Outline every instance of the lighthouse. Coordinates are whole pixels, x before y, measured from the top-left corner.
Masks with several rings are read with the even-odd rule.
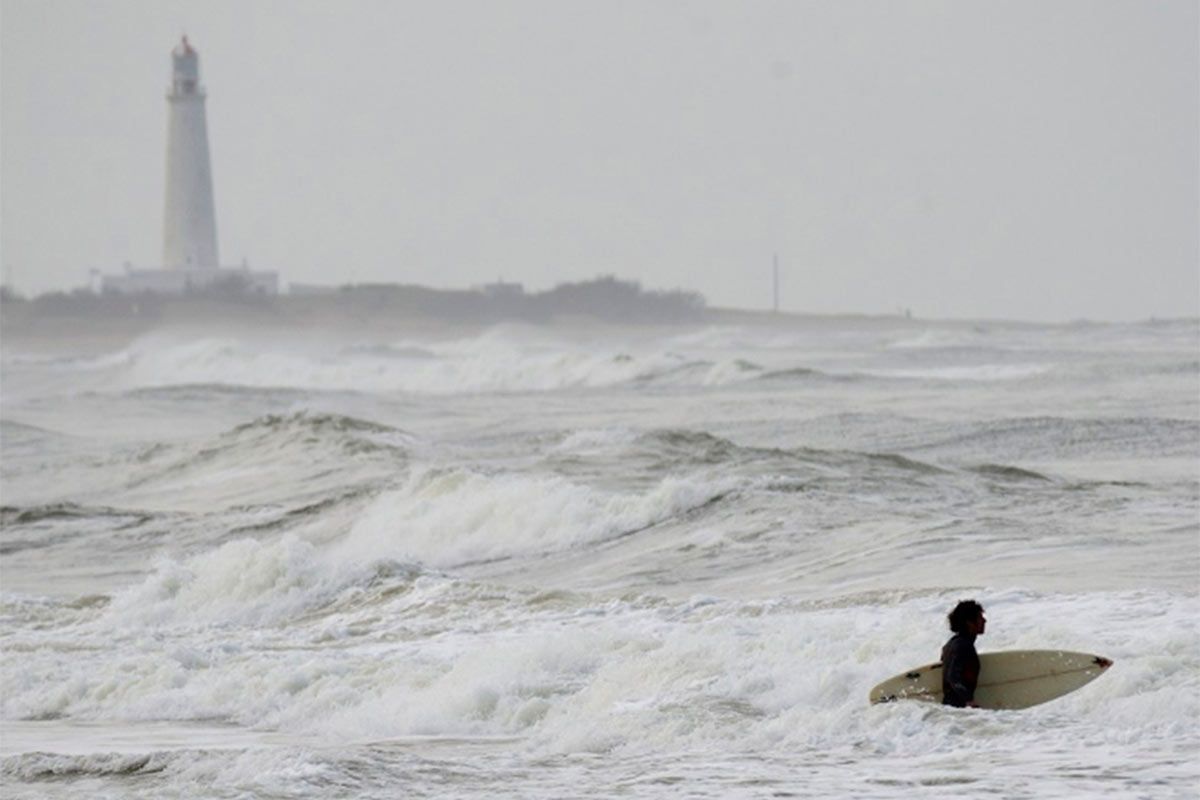
[[[278,274],[273,271],[251,271],[244,259],[241,267],[221,267],[218,255],[213,189],[206,124],[205,104],[206,94],[200,83],[198,54],[185,36],[172,52],[171,85],[166,96],[168,109],[166,175],[164,214],[163,259],[161,266],[150,268],[135,268],[127,262],[124,274],[101,274],[100,290],[104,292],[179,295],[197,293],[224,296],[239,293],[274,295],[278,290]]]
[[[205,103],[206,94],[200,83],[198,54],[185,35],[172,53],[172,81],[167,96],[168,120],[163,265],[167,268],[188,270],[215,269],[219,266],[212,180],[206,124]]]

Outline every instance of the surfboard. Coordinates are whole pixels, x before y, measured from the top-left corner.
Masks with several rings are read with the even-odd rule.
[[[984,709],[1018,709],[1031,707],[1057,698],[1080,688],[1095,679],[1112,665],[1112,661],[1098,655],[1058,650],[1015,650],[980,654],[980,674],[975,693],[975,702]],[[942,703],[942,664],[937,662],[906,671],[877,685],[870,691],[869,698],[871,704],[910,699]]]

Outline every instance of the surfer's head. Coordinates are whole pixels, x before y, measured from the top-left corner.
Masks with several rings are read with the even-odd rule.
[[[983,607],[974,600],[965,600],[958,603],[948,616],[949,626],[953,633],[967,633],[978,635],[984,632],[986,621]]]

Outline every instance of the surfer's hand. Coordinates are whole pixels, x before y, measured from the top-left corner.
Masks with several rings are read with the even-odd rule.
[[[972,708],[979,708],[979,706],[976,702],[972,701],[965,703],[965,707]]]

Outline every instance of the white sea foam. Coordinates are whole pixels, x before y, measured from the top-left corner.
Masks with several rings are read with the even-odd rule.
[[[560,454],[582,455],[633,444],[641,434],[636,429],[628,427],[613,427],[615,428],[585,429],[571,432],[566,436],[553,448],[553,452]]]
[[[122,625],[205,625],[217,622],[231,624],[264,623],[294,615],[329,597],[341,587],[335,570],[331,570],[316,556],[312,545],[291,535],[286,535],[267,544],[251,539],[236,540],[182,562],[164,558],[144,582],[117,596],[109,609],[109,619]]]
[[[439,635],[392,637],[330,648],[294,639],[292,649],[277,650],[270,640],[229,645],[227,628],[214,621],[199,638],[165,630],[166,638],[131,638],[121,654],[99,650],[68,660],[35,659],[5,666],[16,679],[5,697],[5,715],[63,713],[79,718],[158,719],[224,718],[318,736],[329,743],[420,736],[521,736],[526,748],[542,754],[586,751],[630,754],[661,749],[762,752],[860,747],[891,756],[958,751],[962,726],[988,727],[987,740],[1005,747],[1050,746],[1063,725],[1077,726],[1095,739],[1166,741],[1186,735],[1200,708],[1200,664],[1196,601],[1152,593],[1043,596],[1019,591],[984,597],[994,624],[982,649],[1055,648],[1098,651],[1117,665],[1092,685],[1056,703],[1021,713],[976,719],[915,704],[868,708],[864,700],[871,685],[907,667],[934,659],[943,637],[939,617],[954,597],[938,594],[885,607],[854,605],[824,609],[714,600],[668,604],[594,599],[529,613],[519,593],[474,592],[439,581],[422,599],[406,595],[372,611],[405,617],[418,605],[457,597],[469,606],[458,610],[476,624]]]

